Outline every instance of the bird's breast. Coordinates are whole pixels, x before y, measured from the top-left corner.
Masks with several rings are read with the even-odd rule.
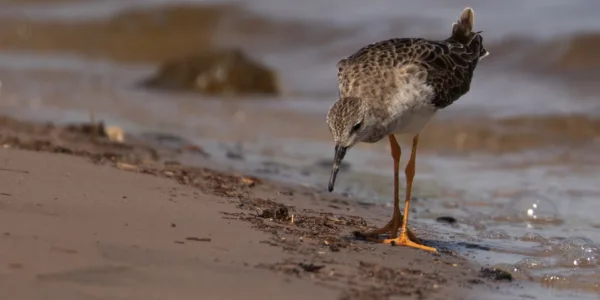
[[[391,121],[388,127],[390,133],[397,134],[418,134],[425,126],[437,111],[431,100],[435,97],[435,90],[424,82],[410,82],[401,86],[395,94],[391,97],[388,111],[391,117]]]

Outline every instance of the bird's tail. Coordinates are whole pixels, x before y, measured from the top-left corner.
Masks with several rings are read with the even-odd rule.
[[[462,12],[457,22],[453,23],[451,39],[462,43],[467,44],[472,41],[473,37],[474,13],[473,9],[467,6]]]

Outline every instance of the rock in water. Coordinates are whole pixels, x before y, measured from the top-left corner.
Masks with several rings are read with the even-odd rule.
[[[239,49],[209,51],[198,55],[180,58],[165,62],[160,66],[157,74],[141,83],[143,87],[169,90],[190,91],[197,92],[207,95],[219,95],[236,96],[256,94],[269,95],[276,95],[280,93],[277,76],[274,71],[249,58]]]

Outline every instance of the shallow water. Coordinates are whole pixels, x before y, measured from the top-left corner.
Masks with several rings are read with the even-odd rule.
[[[421,34],[433,36],[443,35],[466,2],[433,0],[420,2],[378,0],[367,6],[363,2],[333,1],[308,1],[299,6],[290,1],[254,0],[243,2],[249,9],[275,19],[296,19],[306,23],[323,22],[334,28],[351,29],[353,35],[342,35],[326,44],[308,44],[293,51],[271,48],[281,36],[262,37],[273,40],[269,48],[258,45],[246,45],[255,55],[274,67],[281,75],[287,91],[286,95],[269,99],[208,99],[194,95],[155,93],[136,89],[133,83],[154,71],[152,67],[83,59],[71,55],[51,56],[17,53],[0,53],[0,108],[3,113],[29,119],[67,122],[88,120],[89,110],[108,124],[122,126],[128,134],[141,136],[149,132],[170,132],[195,142],[212,155],[210,159],[227,167],[279,180],[311,186],[324,190],[329,176],[329,163],[333,150],[323,116],[336,95],[335,61],[365,43],[390,36]],[[415,190],[417,195],[411,220],[420,226],[429,226],[438,233],[437,244],[450,247],[484,264],[497,266],[536,283],[526,287],[524,294],[544,299],[578,299],[597,298],[600,292],[600,222],[596,215],[600,208],[599,164],[596,141],[584,146],[573,147],[557,144],[554,148],[507,154],[483,153],[458,155],[426,153],[419,155]],[[438,117],[448,122],[464,117],[486,115],[492,127],[496,118],[529,114],[582,113],[596,116],[600,111],[599,99],[574,99],[563,87],[549,80],[525,74],[482,66],[476,75],[471,92]],[[479,1],[475,5],[477,26],[485,31],[491,41],[518,34],[547,39],[559,34],[600,29],[600,22],[595,13],[600,7],[599,2],[589,0],[567,5],[560,1],[501,2]],[[390,203],[392,191],[391,161],[384,141],[376,145],[362,145],[350,151],[345,160],[350,169],[340,171],[336,192],[349,193],[364,201]],[[167,1],[88,1],[73,4],[10,6],[16,12],[23,13],[32,19],[71,19],[109,16],[127,7],[156,5]],[[435,222],[440,215],[457,218],[455,225]],[[194,156],[182,157],[184,163],[199,163]],[[243,153],[243,159],[231,159],[231,152]]]

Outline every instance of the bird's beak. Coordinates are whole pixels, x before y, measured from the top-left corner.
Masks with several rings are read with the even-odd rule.
[[[336,178],[341,162],[345,155],[347,150],[347,147],[343,147],[338,145],[335,146],[335,151],[332,170],[328,188],[329,192],[333,191]]]

